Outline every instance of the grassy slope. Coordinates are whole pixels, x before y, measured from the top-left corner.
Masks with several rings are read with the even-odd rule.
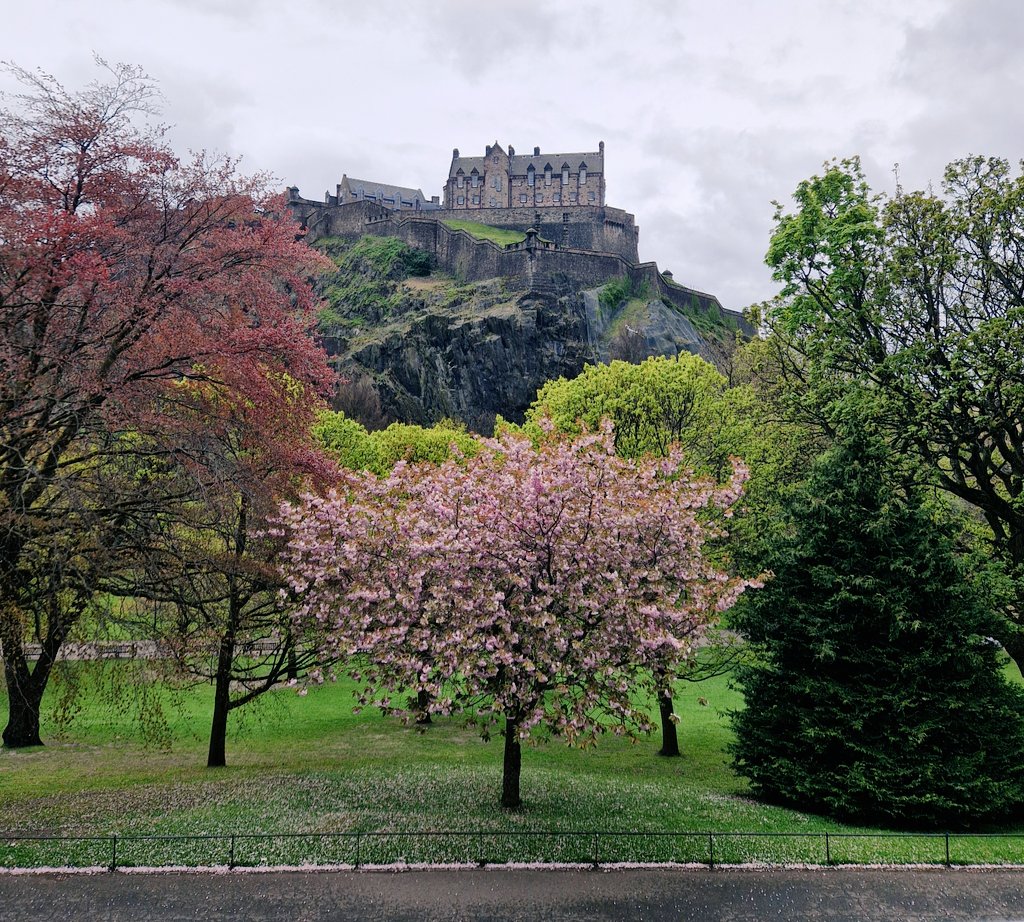
[[[210,703],[207,689],[178,696],[171,715],[172,750],[147,749],[132,740],[138,734],[128,709],[112,709],[93,695],[64,738],[54,739],[52,725],[44,734],[53,741],[42,750],[0,753],[0,828],[10,832],[79,834],[488,830],[606,830],[800,833],[844,830],[836,822],[754,802],[730,768],[725,750],[730,733],[723,711],[740,704],[737,695],[722,678],[700,686],[683,685],[680,696],[682,759],[657,758],[655,739],[632,743],[612,736],[585,753],[552,742],[524,750],[523,785],[525,812],[509,815],[499,809],[501,741],[485,742],[459,719],[440,719],[424,734],[371,710],[352,715],[351,687],[343,683],[312,690],[305,699],[283,689],[231,727],[227,769],[207,770],[204,765]],[[821,860],[822,843],[816,839],[785,838],[756,840],[724,837],[715,841],[718,860]],[[833,840],[833,858],[936,860],[942,850],[939,841],[916,838],[894,842]],[[707,840],[636,839],[602,844],[604,850],[624,849],[609,857],[702,859]],[[573,845],[542,838],[490,842],[496,857],[574,859]],[[398,857],[450,859],[455,845],[432,840],[380,843],[382,860]],[[1024,844],[982,840],[956,846],[965,859],[1024,859]],[[253,851],[250,860],[301,860],[310,844],[282,843],[281,852]],[[0,852],[0,863],[41,863],[47,857],[20,847]],[[209,861],[202,853],[175,854],[152,860]],[[709,699],[707,708],[697,705],[698,695]],[[64,853],[47,862],[69,861]],[[75,861],[90,863],[84,851]]]
[[[525,240],[526,235],[519,231],[495,227],[468,220],[449,219],[442,222],[452,230],[463,230],[479,239],[488,240],[500,245],[518,243]]]

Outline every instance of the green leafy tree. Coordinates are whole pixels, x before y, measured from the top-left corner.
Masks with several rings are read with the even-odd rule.
[[[767,259],[785,290],[777,301],[764,307],[762,319],[772,334],[777,369],[792,385],[791,404],[828,430],[847,402],[871,400],[893,450],[913,455],[922,474],[977,511],[988,527],[992,547],[1019,581],[1019,590],[996,634],[1020,666],[1024,661],[1024,633],[1019,629],[1024,605],[1024,202],[1024,177],[1003,160],[975,157],[949,164],[939,192],[898,192],[890,198],[873,195],[856,160],[837,162],[798,186],[792,214],[779,207]]]
[[[785,530],[769,560],[775,575],[762,591],[751,595],[733,620],[753,646],[757,658],[739,671],[746,707],[734,715],[736,765],[759,796],[850,819],[881,820],[910,826],[965,825],[1005,814],[1024,797],[1024,692],[1004,679],[1002,653],[991,637],[995,619],[979,581],[972,581],[955,552],[949,531],[917,488],[895,467],[884,442],[855,426],[817,463],[805,488],[792,501]]]
[[[394,423],[382,430],[369,432],[358,422],[337,411],[326,411],[321,414],[314,428],[314,434],[341,466],[353,470],[366,470],[379,475],[388,474],[398,461],[443,463],[452,456],[453,450],[467,457],[477,454],[480,449],[480,442],[461,425],[446,419],[428,428],[410,424]]]
[[[144,599],[165,615],[152,628],[174,667],[175,679],[212,684],[214,692],[207,766],[225,766],[229,715],[287,680],[294,681],[329,664],[312,633],[296,636],[283,594],[284,584],[276,565],[282,544],[269,533],[268,522],[284,499],[294,499],[302,487],[325,489],[337,477],[337,468],[315,444],[310,429],[321,402],[306,388],[286,374],[268,374],[262,401],[236,398],[230,389],[183,381],[177,386],[175,405],[167,408],[165,425],[175,430],[177,445],[160,478],[178,500],[158,505],[151,520],[140,522],[132,565],[110,579],[108,588],[132,603]]]
[[[674,443],[682,447],[688,463],[701,472],[722,479],[730,469],[729,456],[744,439],[746,422],[733,413],[726,380],[711,364],[696,356],[685,354],[676,358],[652,357],[639,364],[616,360],[607,365],[589,365],[574,379],[559,378],[544,385],[527,415],[527,423],[534,426],[547,415],[559,431],[575,435],[585,428],[595,430],[603,417],[614,422],[616,453],[625,458],[637,458],[647,454],[663,456]]]
[[[749,387],[730,388],[725,377],[700,357],[684,354],[675,358],[651,357],[637,365],[617,360],[607,365],[587,366],[575,380],[561,378],[545,385],[528,413],[525,428],[538,438],[542,419],[549,418],[558,430],[575,435],[586,429],[596,429],[604,417],[613,420],[616,452],[622,457],[665,456],[672,446],[680,446],[687,465],[699,474],[723,480],[731,469],[730,457],[742,457],[750,467],[751,474],[742,512],[733,523],[727,552],[747,573],[760,570],[757,533],[771,527],[775,517],[777,484],[798,478],[802,472],[801,429],[770,417],[770,407]],[[662,674],[659,695],[663,755],[680,755],[671,688],[675,679],[699,680],[730,670],[743,650],[732,631],[714,631],[698,662],[687,664],[687,671],[677,675]]]

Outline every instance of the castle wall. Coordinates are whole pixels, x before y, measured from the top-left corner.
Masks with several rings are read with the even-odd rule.
[[[623,210],[607,206],[598,208],[578,207],[559,209],[508,208],[476,209],[470,215],[464,210],[436,210],[429,212],[429,219],[471,220],[492,226],[525,231],[532,227],[537,229],[541,237],[564,247],[616,254],[632,262],[638,262],[637,243],[639,232],[633,215]],[[312,241],[321,236],[362,236],[369,222],[389,219],[402,220],[411,219],[415,213],[405,212],[398,214],[373,202],[362,201],[336,206],[305,200],[294,200],[289,204]]]
[[[523,278],[531,288],[562,292],[603,285],[612,279],[627,276],[638,286],[646,284],[651,294],[687,311],[700,310],[730,318],[748,335],[754,335],[754,328],[737,312],[724,309],[715,297],[665,279],[654,262],[640,263],[635,258],[635,232],[632,215],[618,209],[575,209],[593,218],[596,211],[602,213],[602,223],[592,222],[593,233],[571,231],[584,225],[583,221],[572,222],[573,210],[569,208],[570,224],[540,222],[540,238],[556,242],[557,247],[521,244],[510,249],[475,237],[464,231],[451,229],[441,222],[444,217],[479,220],[483,223],[525,230],[535,224],[536,211],[529,209],[497,209],[472,212],[431,212],[430,216],[396,212],[366,201],[331,207],[307,200],[293,199],[289,204],[297,219],[306,227],[310,242],[325,236],[356,238],[365,235],[392,236],[434,255],[440,268],[468,282],[498,277]],[[600,245],[633,229],[634,246],[625,253]],[[567,227],[563,239],[584,240],[584,245],[563,244],[557,237]],[[607,229],[621,220],[621,225],[610,233]]]
[[[430,213],[440,219],[471,220],[493,226],[525,231],[531,227],[536,228],[542,237],[563,246],[618,254],[631,261],[638,261],[638,230],[633,215],[621,209],[610,207],[569,206],[564,208],[513,207],[509,208],[476,208],[469,214],[464,210],[443,210]]]
[[[590,172],[585,183],[581,183],[578,172],[570,174],[569,183],[563,183],[560,171],[555,171],[550,184],[545,183],[543,173],[538,173],[532,186],[525,176],[511,176],[510,181],[510,207],[519,207],[526,208],[537,207],[557,209],[564,207],[576,207],[580,206],[603,207],[605,192],[605,185],[603,174]]]

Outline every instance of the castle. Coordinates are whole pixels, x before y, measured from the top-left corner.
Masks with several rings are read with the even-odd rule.
[[[518,155],[510,144],[506,150],[498,142],[485,146],[483,157],[462,157],[455,148],[441,199],[435,195],[428,200],[420,189],[352,179],[344,175],[334,194],[326,193],[323,202],[302,198],[297,187],[288,188],[288,207],[305,232],[309,243],[330,235],[353,239],[366,235],[393,236],[430,253],[441,268],[469,282],[498,277],[519,278],[533,290],[564,291],[598,286],[624,276],[639,284],[647,284],[654,297],[679,306],[730,315],[743,328],[750,327],[739,313],[723,309],[716,297],[675,283],[670,272],[661,273],[655,263],[640,263],[638,253],[639,229],[632,214],[605,204],[605,142],[594,152],[543,154],[535,146],[532,155]],[[474,236],[458,224],[467,221],[522,232],[523,240],[503,246]]]
[[[534,146],[532,155],[518,155],[510,144],[507,151],[497,141],[485,147],[483,157],[462,157],[455,148],[442,197],[426,197],[420,189],[354,179],[344,174],[334,193],[326,192],[323,202],[302,199],[297,188],[289,188],[289,205],[313,241],[324,234],[350,236],[372,215],[376,221],[394,212],[397,219],[409,214],[440,221],[471,219],[482,224],[525,232],[533,228],[539,238],[556,247],[618,255],[632,262],[638,262],[638,229],[633,214],[605,205],[604,143],[600,141],[597,152],[543,154]]]

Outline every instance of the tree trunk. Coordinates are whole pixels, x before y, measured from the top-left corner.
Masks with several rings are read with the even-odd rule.
[[[236,637],[241,621],[243,604],[236,579],[230,574],[227,581],[227,621],[220,641],[217,669],[215,679],[215,699],[207,767],[226,767],[226,736],[228,715],[231,709],[230,688]],[[243,493],[240,501],[238,517],[235,528],[233,553],[237,561],[244,559],[247,541],[248,501]]]
[[[15,619],[6,617],[5,613],[0,624],[0,638],[2,642],[5,679],[7,688],[9,719],[2,735],[3,745],[7,748],[21,748],[42,745],[40,733],[40,720],[41,704],[50,674],[63,638],[63,633],[56,631],[47,636],[41,646],[41,652],[34,668],[30,670],[20,634],[20,622]]]
[[[34,681],[34,677],[29,671],[22,652],[18,650],[14,656],[9,656],[5,647],[4,667],[7,686],[9,719],[2,736],[4,747],[13,749],[42,745],[40,734],[40,712],[45,683]]]
[[[504,746],[503,779],[501,806],[506,809],[517,809],[521,806],[520,787],[521,759],[521,747],[518,735],[518,720],[506,715],[504,732],[505,742]]]
[[[431,695],[425,690],[421,690],[417,693],[416,706],[416,719],[415,721],[417,725],[428,725],[432,723],[429,709],[431,701]]]
[[[215,692],[214,705],[207,767],[224,767],[226,763],[226,742],[227,720],[230,709],[230,686],[234,647],[234,639],[233,632],[229,631],[222,636],[220,645],[217,671],[215,679]]]
[[[676,724],[672,719],[674,711],[671,687],[666,685],[659,690],[658,697],[662,731],[662,748],[657,753],[662,756],[675,757],[680,756]]]

